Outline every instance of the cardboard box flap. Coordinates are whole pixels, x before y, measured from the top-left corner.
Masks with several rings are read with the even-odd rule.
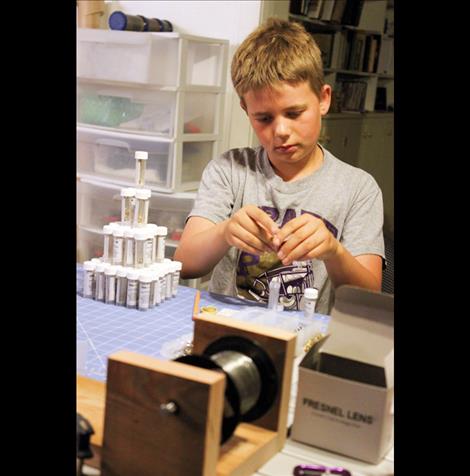
[[[331,313],[331,319],[329,327],[330,338],[323,345],[321,353],[363,363],[372,366],[383,368],[387,387],[393,387],[394,306],[394,295],[371,291],[352,286],[341,286],[336,290],[335,303]]]

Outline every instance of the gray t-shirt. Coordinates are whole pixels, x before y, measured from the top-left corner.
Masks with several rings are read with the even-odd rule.
[[[201,216],[217,224],[228,218],[245,205],[252,204],[259,206],[280,226],[303,213],[309,213],[323,220],[326,226],[352,255],[371,254],[380,255],[384,260],[383,219],[383,206],[381,190],[372,176],[365,171],[342,162],[322,147],[324,158],[322,166],[310,175],[291,182],[285,182],[274,171],[262,146],[255,148],[243,148],[230,150],[210,162],[204,171],[194,206],[188,217]],[[218,293],[266,302],[269,295],[269,283],[275,275],[281,279],[280,300],[286,309],[298,309],[305,287],[315,287],[319,290],[316,312],[329,314],[334,300],[334,294],[323,260],[314,260],[284,266],[275,253],[268,253],[258,256],[244,252],[232,247],[214,268],[208,290]]]

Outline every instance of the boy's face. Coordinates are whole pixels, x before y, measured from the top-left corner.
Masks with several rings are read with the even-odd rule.
[[[327,113],[331,98],[331,86],[324,85],[320,99],[312,91],[307,81],[294,85],[283,82],[275,88],[266,88],[254,91],[248,91],[243,98],[245,103],[243,107],[247,113],[251,124],[261,144],[267,152],[269,158],[274,167],[281,171],[287,167],[301,170],[314,160],[317,142],[320,133],[321,117]]]

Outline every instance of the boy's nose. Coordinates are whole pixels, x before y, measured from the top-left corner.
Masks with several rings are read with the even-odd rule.
[[[284,138],[289,136],[290,132],[289,127],[286,121],[282,119],[280,119],[275,122],[274,127],[274,133],[275,137]]]

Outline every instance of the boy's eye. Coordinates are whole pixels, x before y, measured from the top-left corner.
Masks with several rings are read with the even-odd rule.
[[[263,123],[267,123],[271,121],[273,119],[269,116],[257,116],[256,118],[257,122]]]
[[[298,117],[302,114],[302,111],[291,111],[287,113],[287,117],[293,119],[297,118]]]

